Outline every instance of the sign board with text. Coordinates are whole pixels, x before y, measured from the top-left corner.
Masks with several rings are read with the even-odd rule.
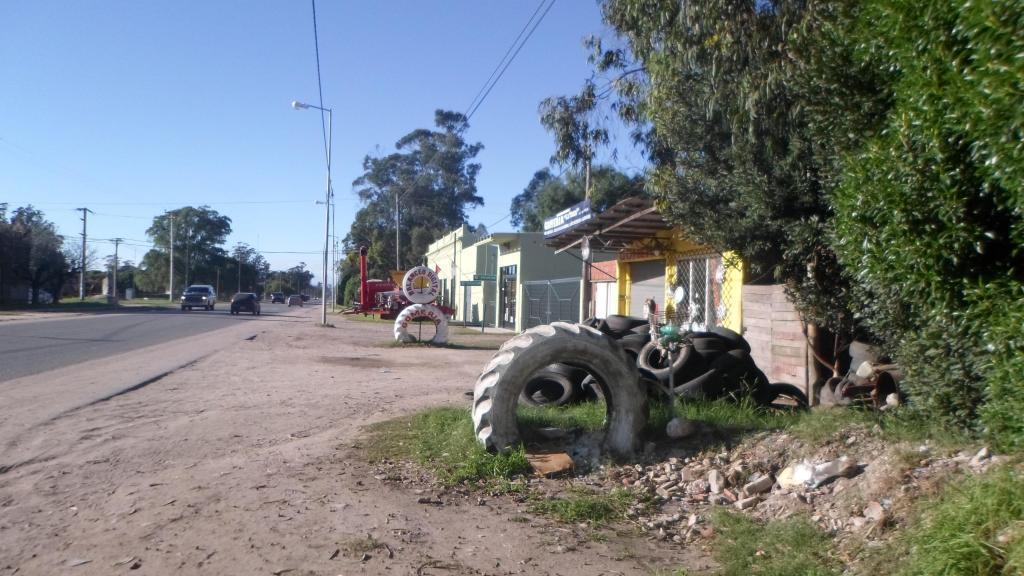
[[[465,281],[460,281],[460,285],[463,286],[481,286],[482,282],[479,280],[471,280],[473,281],[463,280]]]
[[[496,275],[490,274],[477,274],[472,278],[476,281],[496,281]]]
[[[585,199],[584,201],[566,209],[561,211],[554,216],[544,221],[544,235],[545,239],[557,236],[571,229],[576,226],[593,218],[590,201]]]

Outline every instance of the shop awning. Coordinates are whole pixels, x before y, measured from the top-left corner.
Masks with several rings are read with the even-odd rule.
[[[658,233],[672,228],[657,210],[652,200],[638,197],[632,197],[621,201],[596,215],[591,219],[575,226],[571,229],[547,240],[546,245],[561,252],[571,248],[578,247],[584,236],[590,236],[591,250],[604,251],[612,251],[627,247],[633,241],[653,238]]]

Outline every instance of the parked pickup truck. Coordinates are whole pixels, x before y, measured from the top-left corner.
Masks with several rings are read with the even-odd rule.
[[[201,307],[207,310],[214,310],[216,302],[216,296],[214,288],[209,285],[191,285],[186,289],[181,298],[181,310],[191,310],[192,308]]]

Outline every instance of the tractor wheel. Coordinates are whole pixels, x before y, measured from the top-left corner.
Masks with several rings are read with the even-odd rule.
[[[428,341],[434,344],[442,344],[447,342],[449,333],[447,318],[441,310],[431,304],[414,304],[402,310],[395,319],[394,330],[395,341],[406,343],[418,340],[408,330],[410,322],[419,318],[425,318],[433,321],[435,328],[435,335]]]
[[[594,329],[576,324],[558,322],[530,329],[503,344],[484,369],[475,384],[473,408],[474,431],[478,441],[491,451],[505,451],[520,443],[516,407],[531,375],[556,362],[584,370],[594,379],[605,399],[607,410],[605,444],[614,457],[627,457],[634,452],[646,421],[646,394],[640,383],[637,369],[617,342]]]

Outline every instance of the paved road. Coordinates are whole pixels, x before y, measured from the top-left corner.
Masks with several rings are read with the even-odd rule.
[[[227,303],[222,303],[216,310],[184,312],[176,310],[151,310],[0,322],[0,382],[6,381],[179,339],[204,334],[244,322],[282,320],[286,317],[300,313],[300,309],[292,309],[280,304],[263,304],[261,317],[245,314],[234,316],[229,314]]]

